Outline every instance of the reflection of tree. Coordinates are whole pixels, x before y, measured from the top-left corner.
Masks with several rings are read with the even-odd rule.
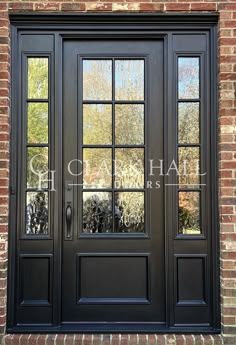
[[[199,141],[199,104],[197,103],[185,102],[186,103],[181,102],[183,103],[179,103],[179,112],[178,117],[179,121],[178,132],[178,142],[181,143],[198,143]]]
[[[83,231],[93,233],[112,232],[112,213],[111,200],[107,197],[107,193],[96,193],[98,194],[93,194],[89,197],[83,202]]]
[[[26,233],[29,234],[47,234],[48,232],[48,211],[47,198],[45,193],[43,192],[30,192],[32,193],[28,193],[28,197],[26,211]]]
[[[178,59],[179,65],[178,75],[179,93],[179,98],[184,99],[189,99],[198,98],[199,96],[199,58],[182,57]]]
[[[197,147],[180,147],[179,150],[179,172],[180,174],[179,179],[179,183],[182,184],[189,185],[198,184],[199,182],[199,174],[198,170],[199,166],[199,148]],[[186,169],[184,169],[184,165],[186,165]]]
[[[39,99],[47,99],[48,97],[48,58],[37,58],[33,57],[35,58],[29,58],[28,61],[28,98]]]
[[[122,192],[120,193],[115,193],[115,210],[114,214],[115,232],[144,232],[144,204],[143,193]],[[86,232],[93,233],[112,232],[112,207],[111,200],[106,192],[95,192],[84,199],[83,206],[83,231]]]
[[[27,110],[27,140],[29,144],[48,144],[48,102],[29,102]],[[41,99],[39,98],[48,99],[48,58],[28,58],[28,98],[35,99]],[[36,174],[41,171],[41,173],[48,171],[48,149],[45,147],[29,147],[27,153],[28,166],[27,181],[27,186],[33,188],[37,188],[39,183],[39,176]],[[30,162],[33,158],[33,169],[35,172],[30,168]]]
[[[178,110],[178,144],[199,144],[199,102],[194,102],[188,101],[186,102],[180,102]],[[199,192],[179,192],[179,208],[178,212],[179,224],[179,233],[186,234],[200,234],[200,219]],[[191,99],[195,99],[199,97],[199,58],[183,58],[179,58],[178,82],[179,92],[179,98],[187,100]],[[200,157],[200,151],[198,147],[193,147],[180,147],[178,151],[179,169],[180,170],[179,183],[186,186],[196,184],[200,183],[199,172],[198,170]],[[184,164],[186,164],[186,171],[184,171]]]
[[[200,231],[200,224],[199,203],[199,193],[197,192],[180,192],[179,195],[179,232],[183,234],[199,233]]]
[[[44,147],[30,147],[32,148],[28,148],[28,158],[27,156],[28,162],[27,187],[30,188],[47,188],[47,182],[42,182],[42,186],[39,186],[40,174],[42,174],[42,180],[47,180],[47,176],[46,172],[48,171],[48,149]]]
[[[45,103],[37,103],[33,102],[35,103],[29,103],[28,106],[28,115],[27,119],[28,135],[28,142],[31,143],[37,144],[38,143],[43,143],[47,144],[48,142],[48,105]]]
[[[134,193],[132,192],[122,192],[115,194],[115,199],[116,217],[115,222],[117,231],[122,232],[144,232],[144,194],[139,192]]]

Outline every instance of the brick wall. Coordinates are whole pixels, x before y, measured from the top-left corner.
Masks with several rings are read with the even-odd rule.
[[[224,0],[216,2],[212,0],[186,0],[182,1],[174,0],[170,1],[160,0],[142,0],[138,2],[134,0],[118,1],[114,0],[98,1],[88,0],[40,1],[6,1],[0,0],[0,333],[2,333],[2,343],[8,345],[69,345],[80,344],[87,345],[91,344],[128,345],[163,345],[201,345],[236,344],[236,211],[236,94],[236,0]],[[77,335],[13,335],[3,336],[5,330],[6,314],[7,259],[8,207],[9,159],[9,123],[10,75],[9,70],[10,58],[9,43],[10,45],[8,12],[14,11],[71,11],[80,11],[84,12],[99,11],[103,12],[116,11],[161,12],[176,11],[216,11],[220,12],[219,31],[219,144],[220,212],[221,284],[222,334],[214,336],[192,335]]]

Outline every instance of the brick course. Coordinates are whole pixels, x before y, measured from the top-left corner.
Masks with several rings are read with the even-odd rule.
[[[182,1],[174,0],[143,0],[139,2],[135,0],[119,1],[113,0],[100,1],[86,0],[61,0],[47,1],[43,0],[17,1],[0,1],[0,263],[0,329],[2,344],[10,345],[125,345],[207,345],[236,344],[236,195],[236,99],[236,0],[186,0]],[[221,292],[222,335],[103,335],[4,335],[6,318],[7,255],[8,207],[9,161],[9,134],[10,128],[9,124],[10,106],[10,73],[9,69],[10,57],[9,49],[10,41],[8,12],[40,11],[55,12],[59,11],[106,12],[114,11],[119,12],[169,12],[216,11],[220,13],[218,38],[219,48],[218,54],[219,68],[219,179],[220,190],[219,194],[220,214],[220,233]]]

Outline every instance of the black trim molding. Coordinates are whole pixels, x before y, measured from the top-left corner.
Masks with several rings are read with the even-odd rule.
[[[179,13],[163,14],[137,14],[99,13],[89,14],[59,13],[10,13],[11,29],[11,84],[11,159],[10,180],[11,190],[9,225],[9,255],[7,329],[8,333],[54,333],[97,332],[108,333],[112,332],[133,333],[220,333],[219,257],[217,181],[217,31],[218,13],[186,14]],[[177,236],[176,195],[174,188],[168,188],[165,194],[165,277],[166,323],[86,323],[70,324],[61,322],[61,271],[63,231],[62,226],[63,222],[62,215],[63,183],[61,175],[56,178],[57,193],[50,201],[53,208],[51,219],[52,229],[50,236],[36,239],[22,237],[22,218],[24,214],[24,207],[21,202],[23,190],[21,178],[23,155],[21,147],[25,144],[23,136],[24,110],[23,100],[25,71],[24,63],[26,55],[50,55],[50,84],[49,99],[51,116],[50,135],[51,168],[62,172],[62,104],[63,76],[62,72],[63,46],[66,39],[88,39],[145,39],[149,40],[162,39],[164,43],[164,131],[163,135],[165,159],[168,165],[177,154],[176,132],[177,96],[176,87],[177,83],[176,70],[178,56],[202,56],[202,82],[204,94],[201,111],[205,114],[206,122],[201,130],[204,150],[202,159],[208,172],[206,197],[204,203],[204,230],[202,236]],[[22,283],[21,267],[23,257],[32,258],[33,266],[38,256],[42,259],[37,265],[48,265],[50,293],[49,303],[39,305],[34,302],[33,320],[30,319],[29,306],[21,306],[19,295],[23,292],[18,290]],[[203,274],[204,304],[178,303],[178,258],[182,259],[181,268],[193,263]],[[33,39],[34,35],[43,37],[39,46]],[[174,184],[173,176],[165,177],[165,183]],[[188,318],[195,321],[193,313],[198,314],[198,322],[188,322]],[[196,45],[188,38],[191,34],[196,38]],[[30,40],[25,39],[25,35],[30,35]],[[44,258],[50,256],[50,261]]]

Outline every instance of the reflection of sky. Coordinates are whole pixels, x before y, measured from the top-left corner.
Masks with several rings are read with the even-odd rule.
[[[132,60],[129,59],[125,60],[115,60],[115,79],[116,91],[120,90],[118,99],[126,99],[125,94],[126,92],[127,96],[131,91],[135,91],[137,95],[133,95],[133,98],[141,100],[144,98],[144,60]],[[93,73],[96,79],[96,71],[101,75],[102,81],[106,83],[111,86],[112,74],[112,60],[83,60],[83,73]],[[104,88],[107,89],[107,87]]]
[[[125,85],[123,84],[129,83],[130,86],[136,86],[137,87],[141,90],[139,91],[143,90],[144,78],[144,61],[142,60],[116,60],[115,63],[115,77],[116,87],[120,88]]]
[[[180,57],[178,60],[179,86],[178,84],[179,94],[179,98],[198,98],[199,96],[199,58]]]

